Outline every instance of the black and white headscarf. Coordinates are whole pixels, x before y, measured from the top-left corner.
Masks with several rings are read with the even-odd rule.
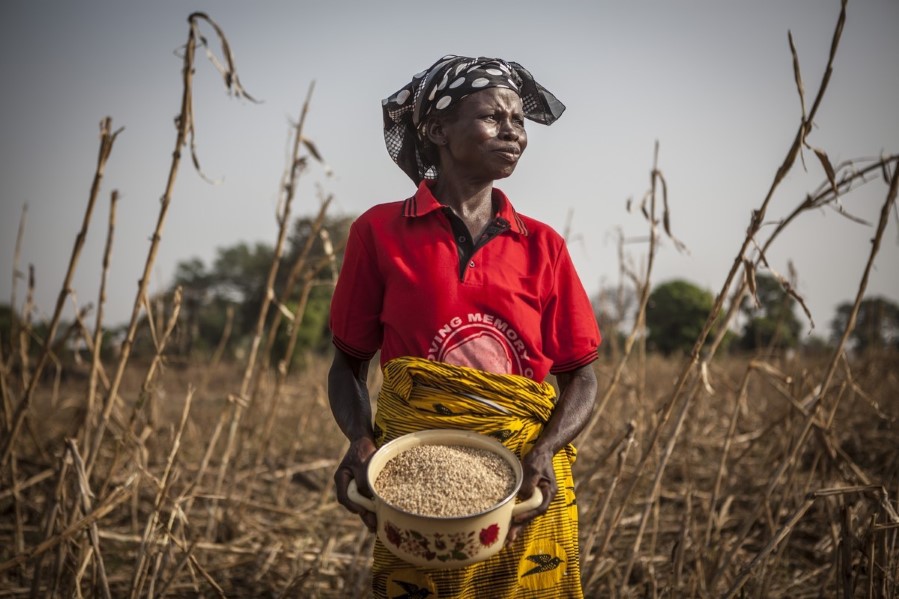
[[[507,62],[501,59],[484,57],[474,58],[452,55],[446,55],[429,68],[414,75],[412,81],[382,101],[385,143],[390,156],[405,173],[417,184],[423,179],[437,179],[438,169],[420,150],[420,140],[423,135],[422,126],[431,115],[448,112],[464,98],[474,92],[491,87],[509,88],[521,97],[525,118],[549,126],[562,115],[565,107],[555,96],[535,81],[530,72],[516,62]]]

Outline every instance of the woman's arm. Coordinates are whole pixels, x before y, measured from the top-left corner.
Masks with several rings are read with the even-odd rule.
[[[587,424],[593,412],[596,396],[597,382],[592,363],[575,370],[557,375],[560,393],[551,417],[531,450],[522,459],[524,474],[520,496],[525,499],[531,496],[536,486],[541,489],[544,499],[542,505],[531,511],[523,513],[517,516],[510,531],[511,542],[516,537],[522,525],[533,518],[546,512],[558,489],[552,462],[554,455],[566,445],[574,440]]]
[[[341,430],[350,442],[350,446],[334,475],[338,502],[352,512],[359,514],[363,521],[370,530],[374,531],[376,527],[376,515],[348,499],[347,490],[350,480],[356,480],[360,493],[371,497],[366,478],[366,467],[369,459],[376,449],[372,427],[372,410],[366,383],[369,361],[353,357],[335,347],[335,355],[329,372],[328,383],[329,404],[336,422]]]

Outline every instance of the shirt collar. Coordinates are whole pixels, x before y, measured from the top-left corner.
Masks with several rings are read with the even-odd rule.
[[[420,217],[437,210],[441,210],[446,207],[438,202],[432,193],[431,188],[437,181],[425,179],[420,182],[417,193],[406,200],[403,206],[403,216],[413,218]],[[499,208],[495,216],[504,220],[509,223],[509,230],[527,237],[528,233],[526,225],[514,209],[507,196],[499,189],[494,187],[492,191],[493,198]]]

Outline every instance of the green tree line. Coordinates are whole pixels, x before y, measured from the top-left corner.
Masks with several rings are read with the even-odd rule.
[[[179,332],[174,343],[177,353],[191,357],[209,355],[218,345],[228,328],[229,333],[228,353],[233,357],[245,350],[254,332],[266,291],[266,282],[274,257],[273,246],[260,242],[253,244],[242,242],[218,249],[209,265],[196,257],[180,262],[166,295],[171,296],[180,287],[182,297]],[[276,359],[284,353],[288,337],[288,327],[299,326],[296,353],[326,350],[330,343],[328,328],[328,313],[333,285],[342,255],[342,242],[347,237],[352,217],[326,217],[319,232],[311,218],[297,218],[288,239],[286,250],[281,258],[273,291],[277,304],[275,309],[268,312],[270,320],[278,312],[296,314],[295,320],[281,319],[272,350]]]
[[[251,341],[265,294],[267,277],[274,258],[274,248],[268,244],[239,242],[230,246],[219,248],[209,263],[195,257],[178,262],[172,281],[164,291],[149,300],[151,317],[157,331],[161,330],[174,309],[176,290],[180,290],[180,307],[177,323],[166,352],[170,358],[205,359],[213,353],[226,335],[228,340],[223,346],[225,359],[242,356]],[[310,351],[325,351],[329,348],[328,313],[332,288],[342,255],[342,243],[348,233],[352,217],[325,217],[320,228],[312,218],[299,218],[294,222],[280,261],[273,291],[278,306],[267,315],[271,322],[276,313],[299,313],[295,319],[282,318],[272,347],[272,359],[281,359],[289,337],[288,327],[299,326],[295,356]],[[38,355],[46,338],[47,326],[42,322],[31,322],[30,317],[19,314],[7,304],[0,304],[0,347],[5,357],[15,354],[22,360]],[[55,353],[67,367],[87,356],[83,332],[76,322],[65,322],[58,327],[59,333],[53,342]],[[134,358],[151,355],[155,352],[149,321],[145,318],[135,339]],[[104,332],[102,354],[108,358],[116,352],[123,333],[115,326]],[[304,307],[300,315],[298,308],[305,295]]]
[[[799,349],[818,352],[837,342],[843,336],[853,304],[845,301],[839,305],[823,336],[814,334],[803,334],[803,324],[797,313],[797,302],[773,276],[761,272],[755,279],[755,293],[745,295],[739,306],[737,316],[725,332],[721,349],[732,352],[780,352]],[[682,354],[691,351],[713,307],[714,299],[712,292],[684,279],[675,279],[654,285],[649,296],[645,313],[647,350],[667,355]],[[858,353],[888,349],[899,350],[899,305],[885,297],[873,296],[862,300],[854,328],[849,337],[849,348]],[[638,307],[634,290],[606,288],[593,297],[596,315],[605,340],[603,349],[611,354],[620,351],[629,332]],[[714,327],[723,326],[720,320]]]
[[[271,244],[241,242],[219,249],[209,264],[196,257],[179,262],[169,288],[150,303],[159,308],[152,310],[158,329],[172,309],[176,288],[181,292],[180,314],[168,355],[192,359],[207,359],[227,336],[224,357],[240,357],[251,341],[266,290],[265,285],[274,254]],[[325,217],[322,227],[335,250],[331,254],[312,218],[296,219],[278,270],[274,293],[279,307],[270,311],[269,319],[278,311],[298,314],[295,319],[282,319],[272,345],[272,359],[282,358],[291,326],[299,326],[296,356],[329,350],[328,312],[334,279],[341,263],[343,245],[353,218],[349,217]],[[754,293],[744,297],[739,308],[739,317],[726,332],[723,349],[731,351],[782,351],[804,347],[820,348],[841,338],[853,306],[847,302],[839,305],[829,325],[829,339],[802,335],[803,326],[796,312],[796,300],[786,292],[776,278],[761,272],[756,278]],[[668,355],[690,352],[713,306],[713,293],[688,281],[677,279],[657,284],[651,291],[646,310],[646,350]],[[870,297],[863,300],[850,339],[850,348],[858,352],[899,348],[899,305],[883,297]],[[46,324],[23,319],[8,305],[0,305],[0,347],[4,355],[37,353],[44,341]],[[606,341],[603,349],[613,352],[630,330],[623,330],[629,312],[635,312],[636,303],[633,292],[600,293],[596,298],[597,318]],[[64,323],[54,344],[58,348],[79,346],[75,343],[64,344],[80,337],[73,323]],[[135,341],[135,356],[153,353],[153,343],[147,325]],[[115,352],[118,334],[114,328],[104,335],[104,355]]]
[[[839,305],[829,327],[829,339],[813,336],[805,338],[802,333],[803,326],[796,312],[797,302],[774,276],[762,273],[756,276],[754,293],[747,294],[741,301],[736,327],[732,322],[725,336],[725,349],[753,352],[764,350],[778,352],[805,347],[816,349],[840,339],[847,325],[853,304],[846,302]],[[713,307],[714,298],[711,292],[681,278],[656,285],[649,296],[646,312],[648,350],[669,354],[690,352]],[[862,300],[855,326],[850,336],[850,348],[857,352],[886,349],[899,349],[899,305],[882,297],[870,297]]]

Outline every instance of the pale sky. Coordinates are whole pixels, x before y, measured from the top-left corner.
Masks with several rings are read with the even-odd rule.
[[[311,81],[316,84],[306,130],[335,173],[329,178],[321,168],[309,169],[294,205],[295,216],[317,210],[316,186],[335,196],[334,213],[357,214],[376,203],[404,199],[414,189],[384,150],[380,101],[444,54],[496,56],[519,62],[569,107],[551,128],[529,123],[530,144],[514,176],[498,183],[519,211],[563,230],[572,210],[571,253],[588,293],[619,282],[615,230],[635,239],[648,233],[641,215],[625,211],[628,198],[640,199],[647,190],[655,141],[660,143],[659,167],[667,179],[673,233],[690,249],[682,254],[667,242],[657,256],[654,283],[682,277],[717,294],[738,252],[753,209],[759,207],[796,133],[801,112],[786,32],[793,31],[808,104],[819,85],[839,10],[838,1],[527,2],[459,0],[445,5],[420,1],[153,2],[4,0],[0,8],[0,80],[5,85],[0,122],[0,302],[10,302],[16,232],[23,203],[29,207],[20,269],[35,265],[38,318],[50,317],[86,206],[98,150],[98,122],[108,114],[116,127],[125,127],[115,144],[73,288],[79,304],[96,303],[110,192],[121,192],[106,309],[108,325],[128,321],[168,174],[181,91],[179,50],[188,38],[187,14],[205,10],[227,34],[243,86],[262,104],[227,97],[218,75],[202,54],[198,54],[195,100],[198,156],[207,174],[223,183],[209,186],[183,161],[150,287],[155,292],[168,287],[178,262],[197,256],[209,265],[219,247],[276,240],[275,210],[290,134]],[[835,162],[899,152],[899,3],[894,0],[852,0],[829,89],[809,140]],[[788,228],[767,256],[773,269],[786,274],[791,259],[799,274],[798,288],[812,310],[817,334],[826,335],[836,306],[855,297],[887,186],[880,178],[842,199],[843,209],[873,224],[865,227],[827,210],[809,213]],[[824,171],[808,150],[770,205],[768,222],[784,216],[825,179]],[[899,233],[894,212],[867,292],[899,301]],[[647,248],[636,242],[626,247],[638,264]],[[25,281],[18,282],[16,305],[23,305]]]

